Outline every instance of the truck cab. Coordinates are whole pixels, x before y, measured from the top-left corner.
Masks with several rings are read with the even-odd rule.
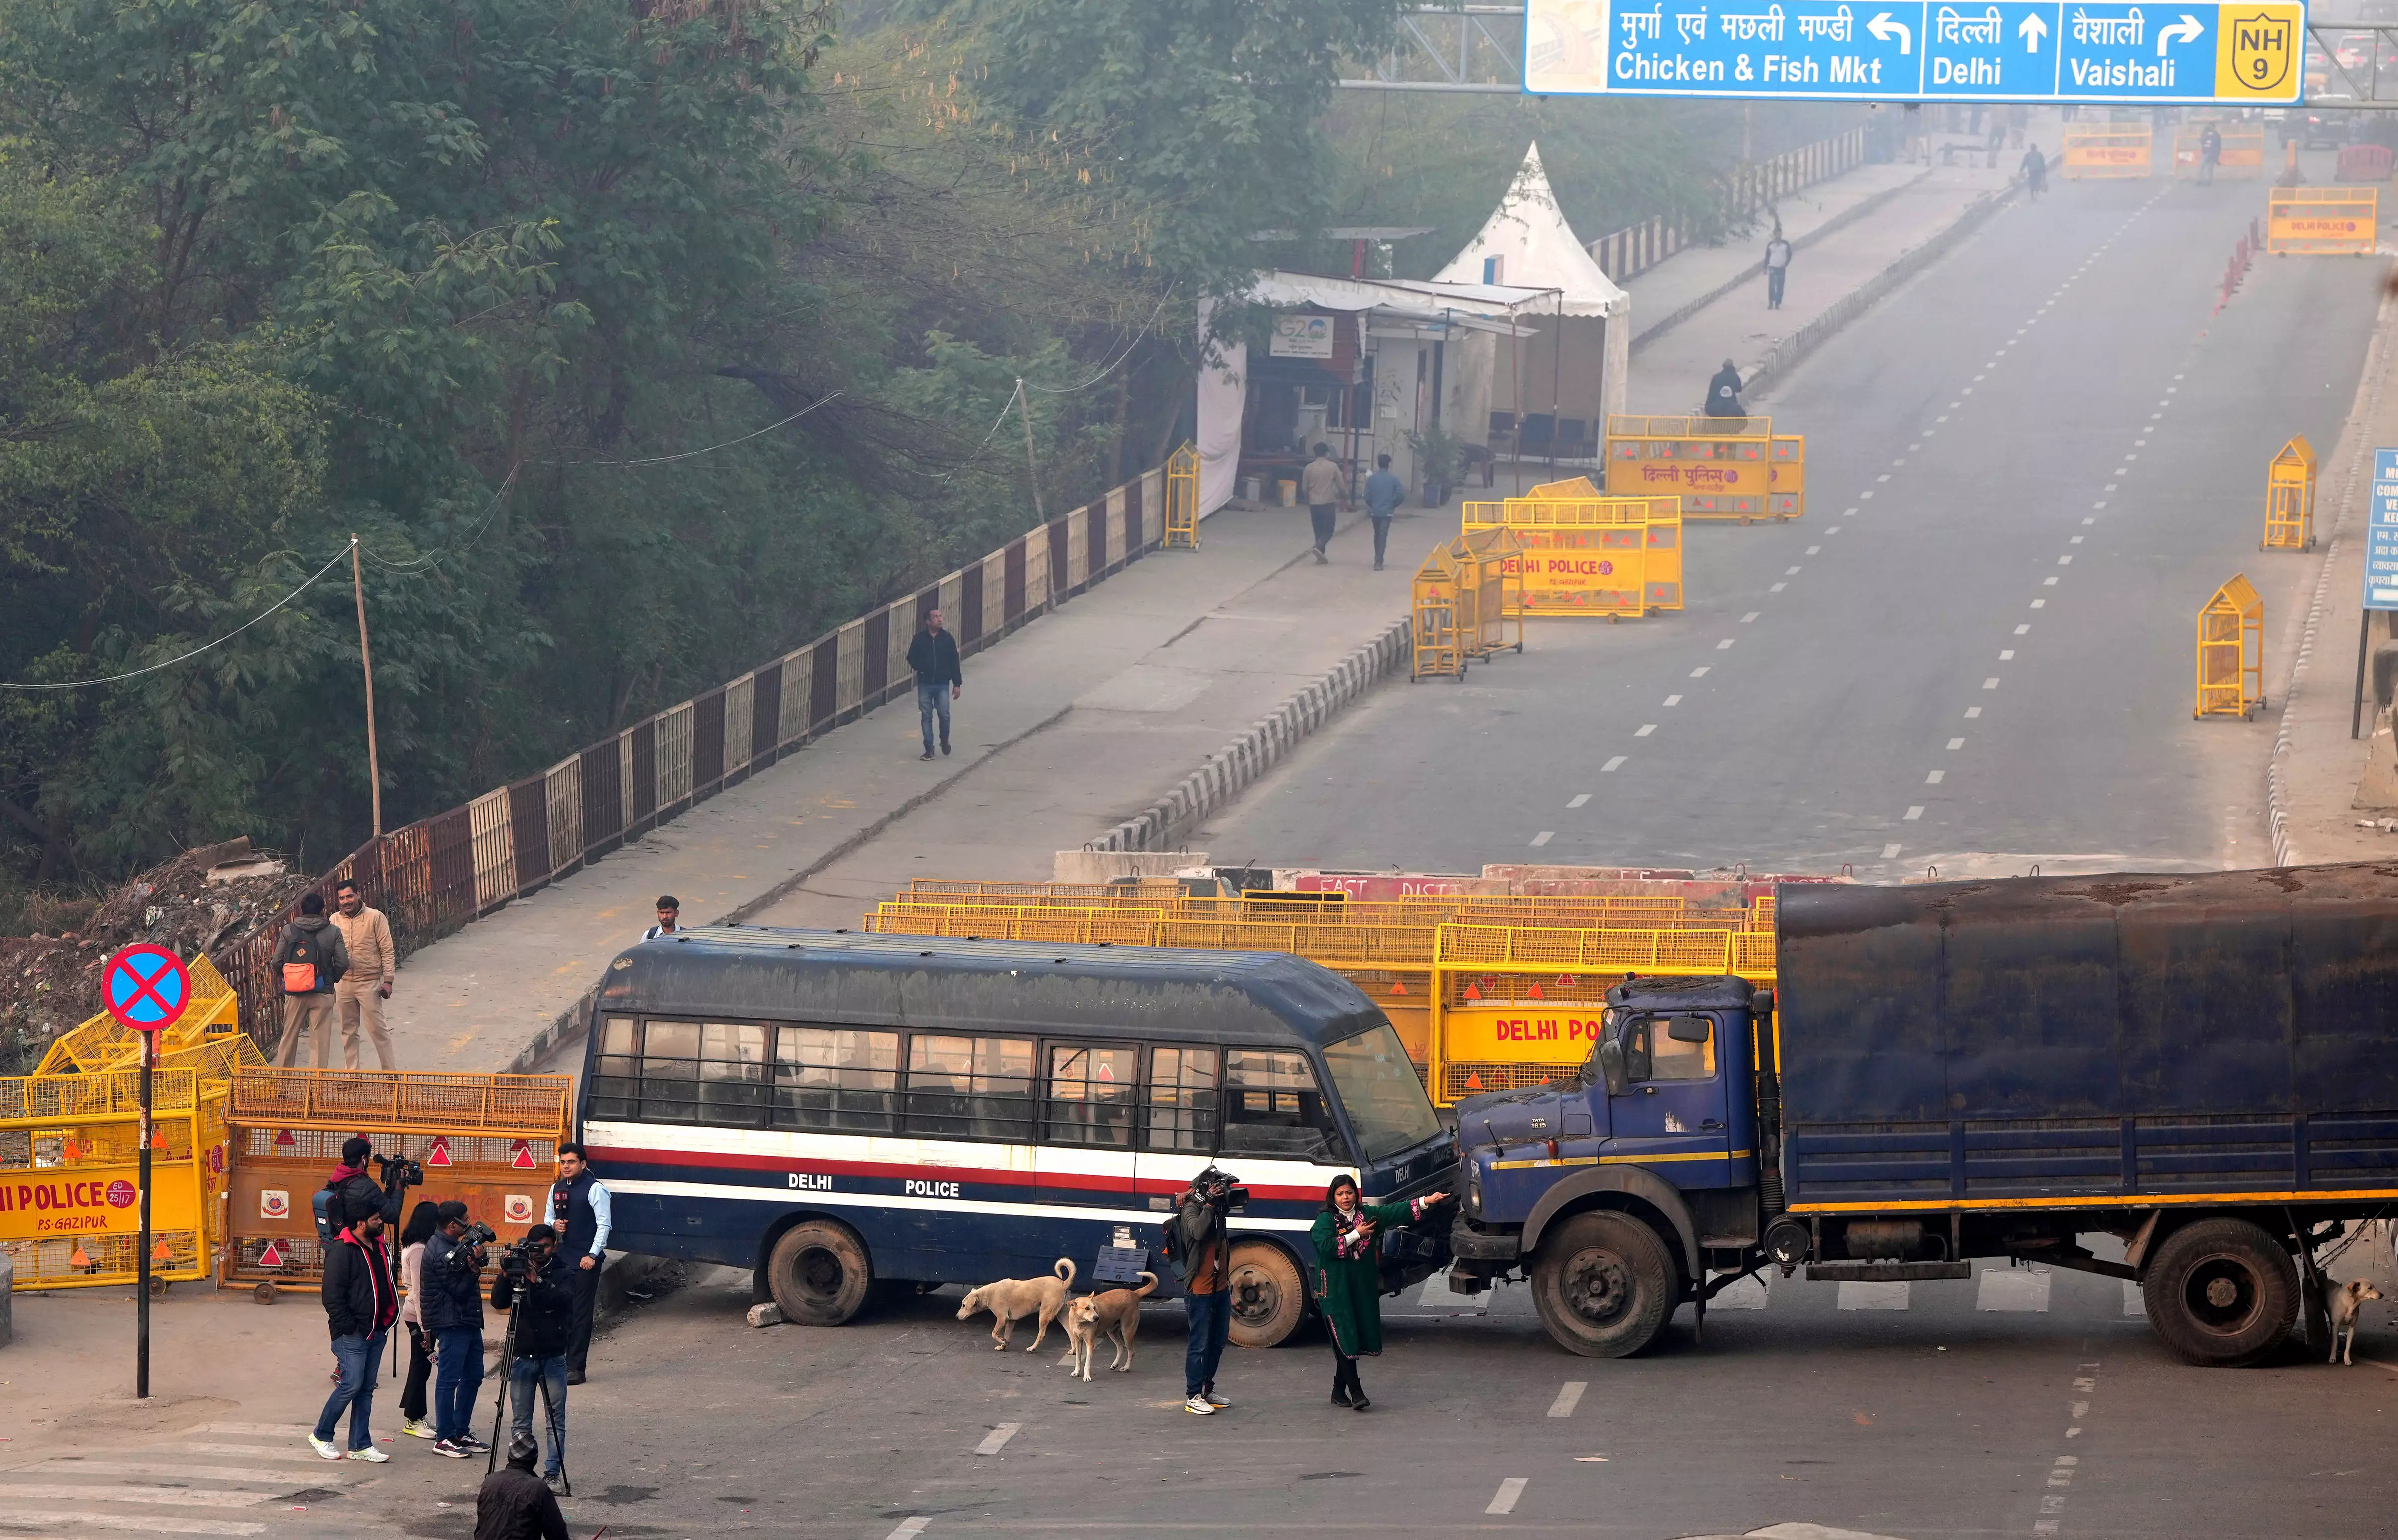
[[[1581,1072],[1570,1081],[1470,1099],[1458,1106],[1462,1195],[1452,1234],[1452,1288],[1471,1293],[1521,1272],[1551,1337],[1586,1356],[1621,1357],[1645,1346],[1684,1299],[1703,1304],[1708,1270],[1744,1270],[1754,1260],[1759,1213],[1758,1107],[1771,1105],[1772,1075],[1758,1073],[1756,1044],[1772,1042],[1771,993],[1728,976],[1631,978],[1609,990],[1597,1039]]]

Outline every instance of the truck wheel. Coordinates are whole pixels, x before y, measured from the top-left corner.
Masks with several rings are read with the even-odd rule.
[[[833,1327],[849,1321],[862,1306],[873,1279],[864,1246],[847,1227],[821,1220],[795,1225],[776,1241],[768,1260],[767,1276],[773,1299],[789,1323]]]
[[[2151,1324],[2169,1347],[2185,1360],[2203,1366],[2241,1366],[2254,1363],[2274,1350],[2290,1331],[2298,1306],[2298,1280],[2290,1258],[2275,1237],[2251,1221],[2219,1217],[2196,1222],[2172,1233],[2149,1264],[2142,1283],[2143,1298]]]
[[[1248,1348],[1267,1348],[1278,1346],[1294,1334],[1305,1315],[1307,1297],[1299,1269],[1288,1254],[1272,1242],[1250,1240],[1235,1243],[1229,1257],[1232,1314],[1228,1337],[1233,1344]]]
[[[1567,1350],[1587,1357],[1625,1357],[1642,1350],[1654,1338],[1677,1303],[1677,1274],[1672,1258],[1652,1228],[1624,1213],[1601,1211],[1574,1215],[1543,1237],[1530,1274],[1532,1298],[1548,1334]]]

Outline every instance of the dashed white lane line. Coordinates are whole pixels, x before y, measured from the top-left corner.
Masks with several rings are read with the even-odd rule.
[[[1693,669],[1690,675],[1691,678],[1700,678],[1705,676],[1709,670],[1709,665],[1703,665]]]
[[[1778,581],[1769,586],[1769,593],[1780,593],[1785,590],[1787,586],[1786,581]]]
[[[2081,544],[2085,542],[2086,537],[2078,535],[2069,538],[2069,543],[2076,544]]]
[[[915,1536],[920,1535],[930,1523],[930,1518],[926,1516],[913,1516],[904,1520],[886,1536],[886,1540],[914,1540]]]
[[[2050,1306],[2052,1276],[2047,1268],[1991,1267],[1978,1275],[1976,1310],[1990,1312],[2048,1313]]]
[[[1664,707],[1669,708],[1677,706],[1682,701],[1682,696],[1677,693],[1665,697],[1662,703]]]
[[[0,1521],[13,1527],[34,1525],[53,1527],[64,1533],[98,1529],[167,1533],[242,1536],[262,1534],[268,1527],[263,1523],[224,1520],[174,1518],[153,1515],[118,1515],[91,1512],[20,1510],[0,1505]]]
[[[1951,752],[1961,750],[1966,741],[1963,737],[1952,737],[1947,741],[1947,749]]]
[[[1882,848],[1881,858],[1886,861],[1896,858],[1903,848],[1900,843],[1889,843]]]
[[[2045,599],[2037,599],[2030,601],[2029,608],[2035,610],[2044,609],[2046,601]]]
[[[1838,1307],[1842,1310],[1906,1310],[1909,1305],[1910,1285],[1903,1281],[1845,1281],[1839,1284]]]
[[[1974,706],[1967,709],[1964,714],[1966,719],[1976,719],[1982,715],[1982,707]]]
[[[1820,555],[1823,548],[1819,545],[1807,547],[1805,554],[1810,556]],[[1795,572],[1798,569],[1791,569]]]
[[[998,1453],[1020,1429],[1022,1425],[1019,1421],[996,1424],[973,1452],[977,1455],[992,1455]],[[923,1520],[910,1520],[918,1522],[921,1529]]]
[[[2083,526],[2090,526],[2095,525],[2095,517],[2090,517],[2086,516],[2081,521]]]
[[[2017,636],[2028,635],[2030,628],[2029,623],[2020,623],[2014,627],[2014,634]]]
[[[1549,1417],[1559,1418],[1570,1416],[1587,1386],[1587,1381],[1566,1381],[1546,1413]]]
[[[1752,623],[1760,617],[1761,612],[1753,611],[1745,613],[1741,618],[1740,623]]]
[[[2069,554],[2057,557],[2057,565],[2061,567],[2072,565],[2073,557]]]
[[[2014,661],[2016,655],[2014,649],[2010,649],[2000,651],[1999,659],[2001,663]]]
[[[1913,805],[1908,807],[1903,817],[1903,821],[1920,821],[1926,810],[1925,807],[1920,805]]]
[[[1985,690],[1994,690],[2000,687],[2001,681],[1999,677],[1993,676],[1985,678],[1982,687]]]
[[[1610,773],[1618,770],[1626,760],[1627,757],[1619,755],[1610,757],[1601,765],[1601,773]]]
[[[1574,796],[1567,805],[1569,810],[1575,810],[1586,805],[1591,798],[1590,794],[1583,793]]]
[[[1505,1515],[1511,1513],[1529,1483],[1529,1477],[1509,1477],[1501,1482],[1496,1493],[1484,1511],[1488,1515]]]
[[[1735,638],[1726,638],[1718,641],[1717,645],[1717,650],[1722,650],[1731,649],[1735,644]]]
[[[1934,785],[1942,783],[1945,780],[1946,770],[1934,770],[1928,772],[1925,783]]]
[[[1554,837],[1554,831],[1548,830],[1542,830],[1529,843],[1533,847],[1544,846]]]
[[[1802,567],[1794,565],[1785,569],[1785,577],[1798,575],[1802,570]]]
[[[2127,1317],[2144,1317],[2146,1313],[2143,1292],[2140,1285],[2134,1280],[2124,1279],[2122,1283],[2122,1314]],[[2077,1410],[2076,1417],[2083,1414]]]
[[[119,1484],[105,1489],[69,1484],[0,1483],[0,1512],[7,1502],[18,1500],[76,1501],[98,1500],[114,1503],[206,1507],[251,1507],[276,1495],[273,1493],[216,1488],[148,1488]]]
[[[279,1490],[290,1491],[295,1479],[294,1472],[246,1467],[133,1461],[71,1459],[62,1458],[25,1467],[28,1473],[52,1476],[74,1475],[102,1475],[265,1483],[276,1484]],[[311,1486],[357,1478],[345,1464],[342,1468],[320,1473],[308,1480]]]
[[[1633,735],[1637,738],[1644,738],[1653,733],[1659,724],[1650,723],[1637,728]]]
[[[2043,580],[2043,586],[2057,586],[2059,579],[2054,575]]]
[[[1826,536],[1836,536],[1842,531],[1845,526],[1834,525],[1826,529]],[[1871,496],[1867,492],[1865,496]]]

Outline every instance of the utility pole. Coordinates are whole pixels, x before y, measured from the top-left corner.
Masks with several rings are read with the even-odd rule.
[[[370,765],[372,833],[378,839],[383,833],[381,810],[380,781],[371,665],[367,620],[364,609],[358,539],[354,533],[351,538],[355,601],[360,639],[366,716],[367,743]]]
[[[1037,519],[1045,523],[1038,485],[1032,432],[1029,408],[1029,395],[1023,380],[1018,376],[1016,381],[1016,396],[1022,423],[1028,464],[1028,477]]]

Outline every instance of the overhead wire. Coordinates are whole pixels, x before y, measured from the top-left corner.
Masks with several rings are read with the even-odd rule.
[[[49,682],[0,682],[0,690],[18,691],[46,691],[73,690],[120,682],[155,673],[195,658],[223,645],[284,608],[325,576],[349,554],[350,545],[346,543],[326,564],[269,608],[223,636],[170,660],[127,672],[93,679]]]

